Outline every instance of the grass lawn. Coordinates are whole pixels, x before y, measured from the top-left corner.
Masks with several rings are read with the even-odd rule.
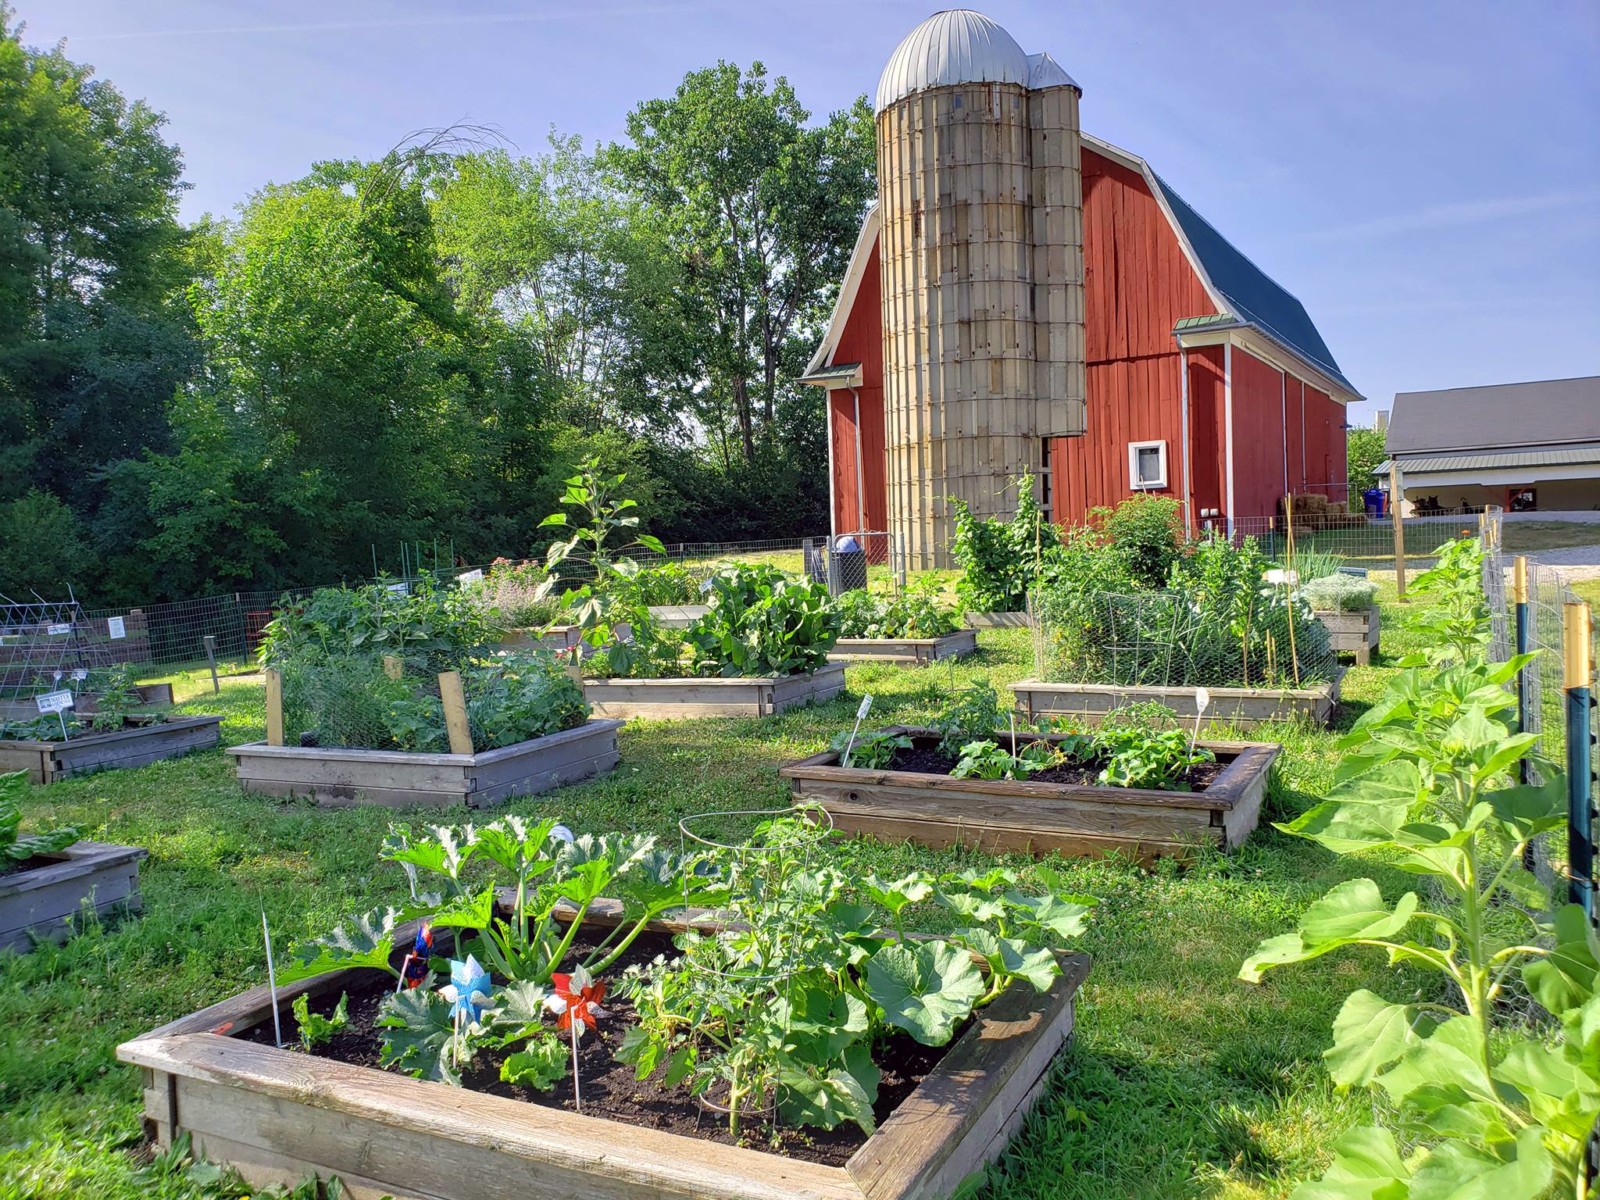
[[[1261,938],[1288,930],[1301,909],[1358,866],[1264,827],[1241,852],[1150,873],[1120,862],[1060,862],[1074,888],[1102,898],[1083,948],[1094,957],[1074,1044],[1059,1060],[1048,1094],[978,1194],[995,1198],[1278,1197],[1319,1169],[1337,1132],[1370,1113],[1370,1099],[1336,1095],[1319,1060],[1342,997],[1358,986],[1400,997],[1417,985],[1385,968],[1381,955],[1350,952],[1278,972],[1257,988],[1235,981],[1239,963]],[[113,1061],[114,1046],[126,1038],[264,981],[259,914],[267,909],[279,947],[406,890],[402,874],[374,857],[392,814],[378,808],[323,812],[306,803],[245,796],[235,784],[229,758],[218,752],[31,790],[24,822],[31,827],[70,823],[92,838],[147,846],[144,916],[0,963],[0,1197],[212,1197],[235,1194],[207,1173],[143,1167],[138,1072]],[[676,841],[676,819],[699,811],[786,803],[775,766],[816,750],[848,723],[863,691],[875,695],[874,721],[907,721],[931,714],[949,686],[981,674],[1001,683],[1032,671],[1026,631],[988,630],[976,662],[918,670],[875,664],[849,668],[850,696],[823,707],[775,718],[631,724],[622,735],[623,764],[606,779],[510,804],[504,811],[558,815],[577,830],[648,829]],[[1304,810],[1325,787],[1336,757],[1333,734],[1287,729],[1267,815],[1280,819]],[[220,696],[210,696],[210,679],[184,679],[185,712],[221,712],[226,743],[262,737],[263,693],[259,678],[224,680]],[[916,858],[941,869],[983,857],[845,842],[837,851],[852,869],[895,870]],[[1386,668],[1378,664],[1347,675],[1342,725],[1379,694]],[[1416,605],[1385,611],[1384,650],[1404,651]],[[1386,892],[1404,890],[1398,877],[1374,867]]]

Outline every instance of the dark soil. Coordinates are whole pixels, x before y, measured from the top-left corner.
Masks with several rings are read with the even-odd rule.
[[[583,1037],[578,1051],[583,1114],[726,1144],[735,1144],[841,1168],[867,1138],[854,1123],[833,1129],[774,1127],[769,1117],[745,1118],[738,1140],[729,1134],[726,1114],[710,1111],[683,1087],[665,1088],[656,1080],[637,1081],[633,1066],[617,1061],[614,1053],[634,1020],[634,1009],[624,999],[608,997],[603,1004],[610,1016]],[[381,1031],[375,1024],[383,998],[394,986],[392,978],[374,976],[373,981],[348,991],[349,1027],[312,1051],[316,1056],[380,1070]],[[874,1115],[881,1124],[934,1068],[949,1047],[927,1047],[898,1034],[879,1047],[874,1057],[883,1073]],[[522,1100],[536,1105],[575,1111],[570,1078],[546,1093],[500,1081],[500,1064],[511,1051],[482,1050],[462,1074],[464,1086],[475,1091]],[[607,974],[616,979],[626,966],[676,952],[668,936],[645,934]],[[258,1044],[273,1044],[271,1020],[235,1035]],[[339,992],[312,998],[311,1010],[327,1017],[337,1005]],[[291,1014],[283,1012],[285,1048],[297,1048],[298,1032]]]
[[[947,757],[934,745],[918,745],[907,751],[898,751],[889,768],[894,771],[949,776],[957,761]],[[1105,764],[1101,760],[1085,763],[1073,763],[1031,774],[1026,781],[1085,786],[1099,786],[1098,777]],[[1205,763],[1191,768],[1183,777],[1192,791],[1204,791],[1226,767],[1226,763]]]

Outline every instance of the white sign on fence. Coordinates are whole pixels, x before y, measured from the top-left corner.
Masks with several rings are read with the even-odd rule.
[[[124,617],[120,616],[108,617],[108,634],[110,639],[123,639],[127,636]]]
[[[74,700],[73,693],[69,690],[62,690],[41,694],[35,698],[39,713],[48,713],[57,712],[74,707]]]
[[[409,592],[409,583],[401,582],[388,585],[387,590],[391,593],[405,595]]]
[[[477,568],[470,571],[456,575],[457,582],[464,585],[481,581],[484,579],[484,573],[481,568]]]
[[[60,624],[52,624],[47,626],[47,635],[66,635],[71,633],[73,626],[69,623],[64,623]]]
[[[84,681],[87,677],[88,672],[86,668],[76,668],[71,673],[71,678],[75,681]]]

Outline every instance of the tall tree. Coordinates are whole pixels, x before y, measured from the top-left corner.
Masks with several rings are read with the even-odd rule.
[[[0,447],[0,500],[39,487],[66,500],[82,516],[90,514],[100,498],[100,473],[112,462],[167,443],[163,404],[194,364],[192,336],[179,302],[185,267],[175,206],[182,187],[180,152],[161,137],[164,118],[140,102],[129,103],[112,85],[94,79],[91,68],[68,60],[61,45],[45,51],[25,47],[12,9],[0,0]]]
[[[774,425],[786,361],[795,359],[794,337],[820,321],[824,302],[842,273],[865,205],[873,193],[874,130],[865,97],[815,128],[786,79],[769,80],[760,62],[746,71],[722,61],[715,67],[688,74],[672,98],[644,102],[627,117],[628,144],[612,145],[605,159],[622,180],[661,215],[681,262],[691,324],[682,330],[695,377],[684,385],[705,428],[726,437],[731,427],[746,463],[756,460],[757,435]]]

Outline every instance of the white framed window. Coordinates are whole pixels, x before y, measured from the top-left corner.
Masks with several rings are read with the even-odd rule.
[[[1128,450],[1130,488],[1134,490],[1146,490],[1163,489],[1168,486],[1167,445],[1164,440],[1129,443]]]

